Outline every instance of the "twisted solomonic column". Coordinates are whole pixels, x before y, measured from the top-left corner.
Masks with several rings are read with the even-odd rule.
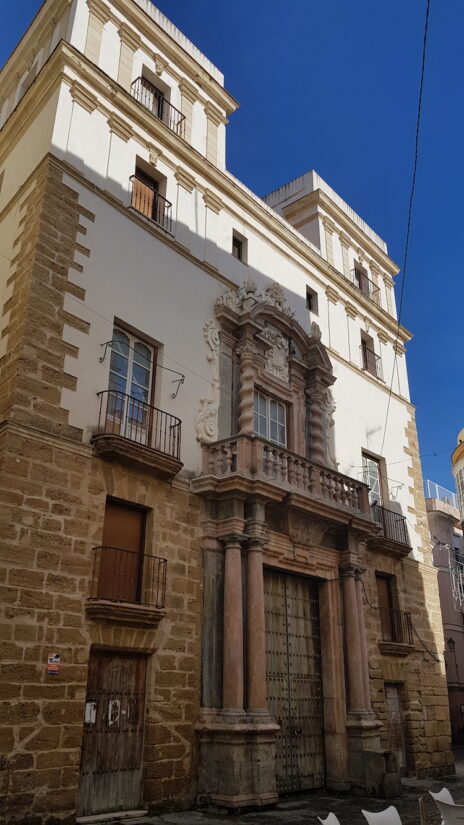
[[[254,381],[255,377],[254,368],[254,362],[256,354],[256,349],[253,343],[249,340],[245,340],[237,346],[237,353],[240,359],[240,378],[239,401],[239,416],[238,423],[240,435],[252,435],[254,431]]]
[[[311,459],[320,464],[326,464],[326,451],[325,410],[327,398],[327,388],[319,387],[307,389],[307,395],[310,402],[310,427],[311,449]]]

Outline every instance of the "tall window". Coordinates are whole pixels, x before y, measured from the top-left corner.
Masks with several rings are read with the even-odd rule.
[[[382,505],[382,490],[380,460],[366,454],[362,454],[364,482],[369,485],[369,499],[371,504],[375,504]]]
[[[153,383],[154,371],[154,352],[152,348],[125,331],[115,328],[113,334],[109,378],[109,388],[107,410],[107,423],[112,422],[111,431],[125,437],[145,444],[149,442],[152,419],[149,405]]]
[[[271,441],[285,446],[287,443],[286,408],[284,404],[275,400],[256,390],[254,396],[254,427],[255,433]]]
[[[109,389],[125,393],[142,402],[148,403],[150,399],[150,393],[152,384],[153,362],[153,349],[133,336],[115,327],[113,334],[110,366]]]

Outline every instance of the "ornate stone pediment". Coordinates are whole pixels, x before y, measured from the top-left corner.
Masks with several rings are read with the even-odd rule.
[[[249,312],[251,308],[258,304],[267,304],[275,307],[290,318],[294,318],[294,314],[286,302],[283,288],[276,281],[269,285],[263,293],[257,293],[257,285],[252,278],[246,278],[242,287],[230,290],[222,295],[216,300],[215,307],[217,315],[225,308],[231,310],[239,315]]]

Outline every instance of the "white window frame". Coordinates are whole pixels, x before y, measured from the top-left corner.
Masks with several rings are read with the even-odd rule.
[[[255,434],[260,436],[271,442],[283,447],[287,447],[288,430],[287,425],[287,408],[285,404],[267,395],[259,390],[255,389],[254,394],[254,428]],[[272,423],[276,424],[276,438],[271,437],[272,428],[271,427]],[[278,437],[279,429],[283,429],[283,441]],[[259,418],[264,423],[264,427],[259,427]],[[261,402],[261,409],[257,405]],[[264,408],[264,414],[260,411]],[[280,419],[279,412],[281,413]]]
[[[364,481],[369,487],[369,500],[372,505],[375,501],[379,506],[383,506],[382,473],[381,460],[366,453],[362,453],[363,473]],[[375,473],[371,472],[372,467],[376,467],[377,472]],[[374,485],[370,482],[374,480]]]

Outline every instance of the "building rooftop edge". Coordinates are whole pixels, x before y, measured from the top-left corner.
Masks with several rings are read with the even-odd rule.
[[[371,240],[375,242],[384,253],[388,254],[387,244],[369,225],[359,214],[355,212],[343,198],[313,169],[311,169],[289,181],[266,195],[262,198],[267,202],[275,204],[280,203],[287,199],[292,202],[296,200],[298,195],[302,197],[312,191],[319,189],[327,195]]]
[[[224,88],[224,74],[198,48],[150,1],[152,0],[131,0],[143,11],[167,34],[212,76],[211,77]]]

